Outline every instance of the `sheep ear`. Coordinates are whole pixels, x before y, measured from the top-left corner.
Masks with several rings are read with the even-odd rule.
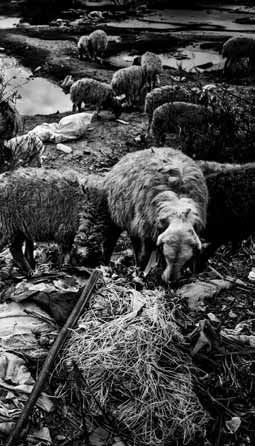
[[[163,242],[163,239],[162,234],[160,234],[157,239],[156,246],[160,246]]]

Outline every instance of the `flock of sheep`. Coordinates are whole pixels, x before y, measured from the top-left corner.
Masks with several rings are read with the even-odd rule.
[[[86,246],[94,264],[109,263],[118,238],[123,231],[128,231],[133,247],[136,263],[142,270],[149,271],[155,260],[162,269],[162,279],[166,282],[179,279],[186,265],[196,266],[197,271],[204,267],[205,262],[221,244],[231,241],[236,245],[252,233],[255,208],[255,163],[236,165],[194,160],[182,152],[168,147],[158,147],[164,140],[165,134],[185,125],[197,125],[201,128],[207,122],[211,107],[199,104],[201,98],[197,91],[173,86],[157,87],[162,66],[159,56],[147,51],[141,58],[140,64],[118,70],[113,76],[111,85],[87,78],[78,80],[71,85],[70,93],[75,109],[81,110],[82,103],[96,105],[98,114],[102,108],[110,109],[119,117],[123,107],[117,96],[124,94],[129,105],[133,105],[137,98],[149,89],[145,99],[145,110],[149,122],[148,129],[154,136],[157,146],[127,154],[103,177],[82,174],[70,170],[59,172],[53,169],[33,168],[22,168],[1,174],[0,191],[0,252],[4,247],[9,246],[14,259],[27,276],[31,276],[35,264],[33,253],[34,241],[44,242],[51,241],[57,242],[61,250],[61,263],[68,263],[79,245]],[[79,57],[102,58],[107,47],[107,37],[104,31],[98,30],[78,41]],[[227,64],[232,63],[230,47],[235,48],[238,38],[232,38],[222,48],[228,57]],[[95,235],[96,249],[89,244],[93,238],[91,234]]]

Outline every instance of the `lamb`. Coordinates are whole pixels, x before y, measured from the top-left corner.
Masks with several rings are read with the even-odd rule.
[[[190,127],[191,128],[201,129],[201,131],[206,131],[212,117],[212,113],[211,109],[201,105],[184,102],[174,102],[172,103],[166,103],[156,108],[153,113],[151,126],[152,134],[155,139],[155,142],[157,146],[164,144],[167,133],[173,133],[183,131]]]
[[[7,246],[10,246],[10,250],[15,261],[27,276],[31,276],[34,265],[33,246],[33,241],[44,242],[54,241],[59,245],[64,263],[69,261],[73,242],[76,234],[86,231],[88,217],[89,201],[94,200],[95,188],[92,189],[92,198],[88,192],[90,187],[86,183],[86,189],[82,186],[89,180],[81,178],[77,172],[70,170],[60,172],[54,169],[30,168],[20,168],[12,172],[6,172],[1,175],[0,190],[0,251]],[[22,250],[22,244],[26,242],[25,256]]]
[[[143,269],[147,269],[150,263],[152,253],[158,248],[162,253],[166,265],[161,278],[166,282],[171,279],[176,280],[180,277],[182,268],[201,248],[201,243],[198,235],[206,224],[206,212],[208,197],[207,188],[203,174],[197,163],[181,152],[167,147],[162,148],[148,149],[130,153],[123,157],[106,175],[103,185],[108,206],[108,210],[112,223],[105,228],[103,249],[105,262],[109,261],[118,238],[122,231],[127,230],[133,245],[137,264]]]
[[[79,56],[82,59],[85,54],[91,60],[95,60],[99,58],[101,62],[105,52],[108,46],[108,37],[105,31],[101,30],[96,30],[87,36],[81,36],[77,44]]]
[[[75,112],[77,107],[79,112],[81,111],[81,106],[83,102],[92,105],[96,105],[97,116],[102,108],[112,110],[117,119],[121,114],[122,107],[120,101],[116,97],[111,85],[103,82],[98,81],[94,79],[86,78],[82,78],[73,83],[70,89],[70,97],[73,104],[73,112]]]
[[[148,117],[148,122],[147,137],[149,134],[154,110],[165,103],[176,102],[176,101],[197,103],[199,96],[197,87],[189,90],[183,86],[178,86],[167,85],[162,87],[156,88],[146,94],[144,111]]]
[[[125,94],[129,106],[134,105],[137,101],[144,93],[146,86],[147,88],[146,81],[146,75],[142,67],[138,66],[131,66],[129,67],[123,68],[116,71],[113,76],[111,83],[111,85],[117,96]]]
[[[162,62],[160,57],[156,54],[149,51],[148,51],[142,55],[141,60],[141,66],[144,70],[146,74],[146,78],[150,89],[155,88],[158,81],[159,81],[159,77],[162,71]]]
[[[208,258],[223,244],[231,241],[234,249],[240,245],[241,241],[250,236],[254,231],[255,199],[255,163],[249,163],[241,165],[235,164],[234,165],[200,161],[199,164],[206,177],[206,181],[209,193],[209,200],[207,218],[207,224],[203,234],[204,240],[210,244],[202,253],[200,260],[200,268],[203,267]]]
[[[223,45],[222,50],[222,55],[226,60],[224,67],[224,71],[229,70],[231,66],[241,58],[249,58],[249,63],[251,67],[254,63],[255,55],[255,39],[248,37],[232,37],[226,41]]]

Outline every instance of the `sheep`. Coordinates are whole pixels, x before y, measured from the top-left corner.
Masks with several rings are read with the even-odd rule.
[[[69,261],[73,242],[78,232],[86,231],[89,208],[88,203],[94,200],[95,188],[92,189],[92,196],[89,196],[89,190],[88,179],[81,177],[77,172],[70,170],[60,172],[54,169],[30,168],[20,168],[12,172],[6,172],[1,175],[0,190],[0,251],[8,245],[14,260],[29,278],[32,274],[34,265],[33,246],[33,241],[44,242],[54,241],[59,245],[62,255],[62,260],[65,264]],[[22,246],[26,242],[25,254],[23,254]]]
[[[147,86],[146,81],[146,75],[142,67],[138,66],[132,66],[124,68],[118,70],[114,73],[112,78],[111,85],[117,96],[125,94],[127,101],[129,106],[133,106],[137,101],[143,95],[145,90]]]
[[[164,144],[166,135],[168,133],[184,131],[188,128],[196,128],[206,131],[208,127],[210,120],[212,117],[212,110],[202,105],[184,102],[174,102],[172,103],[166,103],[158,107],[154,110],[151,125],[151,129],[156,145]]]
[[[0,103],[0,140],[3,141],[7,140],[15,136],[22,130],[23,126],[23,121],[21,117],[16,108],[12,102],[7,100],[2,100]]]
[[[217,248],[228,242],[232,242],[234,250],[240,245],[241,241],[248,237],[254,232],[255,198],[255,163],[249,163],[241,165],[237,165],[214,163],[206,163],[205,168],[206,176],[205,174],[209,195],[209,200],[207,216],[207,223],[203,234],[204,240],[210,244],[202,253],[200,261],[200,266],[204,264],[210,255],[214,254]],[[203,171],[203,167],[199,161],[200,166]]]
[[[73,83],[70,89],[70,97],[73,104],[73,112],[75,112],[77,107],[79,112],[81,111],[81,106],[83,102],[92,105],[96,105],[97,116],[102,108],[112,110],[117,119],[121,114],[122,109],[120,101],[116,98],[114,92],[112,88],[109,84],[92,79],[88,78],[82,78]]]
[[[180,277],[181,269],[201,247],[201,242],[198,235],[206,224],[206,213],[208,194],[204,177],[197,163],[181,152],[167,147],[148,149],[130,153],[125,156],[107,173],[103,182],[103,187],[112,224],[105,226],[103,249],[105,263],[109,263],[115,244],[122,231],[126,230],[131,238],[137,263],[143,270],[148,268],[153,251],[158,248],[163,254],[163,259],[166,265],[161,278],[166,282],[171,279],[176,280]]]
[[[255,54],[255,39],[248,37],[240,37],[236,36],[238,37],[233,37],[229,39],[223,44],[222,51],[222,56],[226,59],[224,67],[224,72],[230,69],[234,62],[235,62],[242,58],[249,58],[249,64],[251,68],[254,64]]]
[[[30,133],[24,135],[15,137],[5,142],[0,143],[0,173],[2,173],[9,170],[13,170],[19,167],[25,167],[29,166],[34,167],[41,167],[41,157],[45,149],[43,144],[40,138],[32,132],[28,132]]]
[[[89,60],[95,60],[99,58],[101,63],[105,52],[108,46],[108,37],[105,31],[101,30],[95,30],[87,36],[81,36],[77,44],[79,56],[82,59],[84,55],[88,55],[87,56]]]
[[[144,111],[148,117],[148,123],[147,136],[149,135],[150,131],[153,114],[154,110],[165,103],[178,101],[185,102],[189,102],[196,103],[199,99],[199,93],[197,87],[189,90],[186,87],[177,85],[177,86],[167,85],[162,87],[156,88],[146,94],[145,102]]]
[[[141,60],[141,66],[145,71],[146,75],[146,79],[148,83],[150,90],[156,87],[157,82],[159,82],[159,77],[162,71],[162,62],[160,57],[154,53],[148,51],[142,55]]]

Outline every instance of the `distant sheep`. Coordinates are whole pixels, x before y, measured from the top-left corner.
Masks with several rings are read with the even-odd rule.
[[[125,94],[127,101],[129,106],[133,106],[145,92],[146,86],[147,88],[146,81],[146,76],[144,71],[142,67],[138,66],[131,66],[129,67],[123,68],[116,71],[113,76],[111,83],[113,89],[117,96]]]
[[[108,206],[108,210],[112,224],[106,226],[104,237],[104,254],[106,263],[109,261],[118,238],[122,231],[127,230],[133,244],[137,264],[144,270],[150,262],[150,256],[157,247],[163,255],[165,267],[162,277],[164,281],[175,280],[180,277],[182,268],[202,246],[198,235],[206,224],[206,212],[208,197],[207,189],[204,177],[198,165],[191,158],[179,151],[167,147],[144,150],[127,154],[106,175],[103,184]]]
[[[101,109],[107,109],[112,110],[117,119],[121,114],[122,109],[120,101],[116,97],[114,92],[112,88],[109,84],[92,79],[88,78],[82,78],[73,83],[70,89],[70,97],[73,104],[73,113],[77,108],[80,113],[81,109],[82,103],[85,103],[91,105],[95,105],[97,113],[98,115]]]
[[[245,239],[255,232],[254,215],[255,217],[255,163],[249,163],[242,165],[237,165],[214,163],[208,163],[204,164],[204,169],[199,161],[201,169],[204,170],[209,194],[209,199],[207,219],[207,224],[203,236],[206,242],[211,243],[203,253],[202,258],[202,263],[222,245],[231,241],[235,248]]]
[[[187,87],[177,85],[177,86],[168,85],[162,87],[156,88],[146,94],[144,111],[148,117],[148,125],[147,134],[149,134],[150,129],[154,110],[158,107],[166,103],[179,102],[189,102],[194,103],[198,102],[199,98],[198,88],[190,89],[185,88]]]
[[[223,45],[222,50],[222,55],[226,60],[224,67],[225,72],[230,69],[231,66],[241,58],[249,58],[249,62],[250,66],[254,66],[255,58],[255,39],[248,37],[232,37],[226,41]]]
[[[89,185],[86,184],[86,193],[82,183],[87,181],[75,171],[69,170],[61,172],[53,169],[33,168],[21,168],[15,171],[1,174],[0,191],[0,251],[9,245],[13,257],[17,264],[28,276],[32,274],[32,268],[34,267],[33,246],[33,241],[44,242],[54,241],[60,245],[62,257],[62,262],[67,263],[70,258],[71,251],[75,236],[79,233],[86,230],[89,217],[88,203],[95,196],[95,187],[91,192],[93,197],[89,196]],[[26,241],[26,249],[24,255],[21,247]],[[92,212],[92,219],[95,219]]]
[[[161,58],[156,54],[148,51],[142,55],[141,60],[141,67],[145,70],[146,78],[150,90],[156,87],[159,80],[159,77],[162,72],[162,63]]]
[[[212,112],[209,108],[196,104],[184,102],[175,102],[171,103],[165,103],[154,110],[151,126],[152,134],[155,139],[156,145],[164,145],[166,134],[171,133],[175,133],[186,130],[189,128],[203,129],[206,131],[210,120],[212,116]]]
[[[15,137],[9,140],[4,143],[0,144],[0,173],[10,170],[14,170],[20,167],[41,167],[41,157],[45,149],[43,144],[41,140],[38,136],[31,132],[24,135]]]
[[[87,36],[81,36],[77,44],[79,56],[82,59],[85,55],[91,60],[95,60],[99,58],[101,62],[108,46],[108,37],[105,31],[101,30],[96,30]]]

